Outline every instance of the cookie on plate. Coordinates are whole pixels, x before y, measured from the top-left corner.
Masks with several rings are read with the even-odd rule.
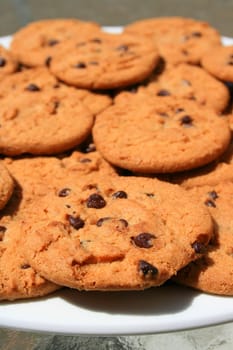
[[[2,160],[0,163],[0,209],[2,209],[6,204],[10,198],[12,194],[14,187],[14,182],[10,174],[4,164]]]
[[[9,51],[2,46],[0,44],[0,81],[6,76],[16,71],[18,67],[18,63],[16,60]]]
[[[205,186],[192,189],[188,191],[191,195],[200,199],[207,207],[214,221],[215,230],[214,235],[210,242],[205,254],[199,259],[191,263],[177,274],[175,280],[180,283],[203,291],[209,293],[224,295],[233,295],[233,242],[232,221],[233,207],[232,203],[233,189],[233,182],[226,182],[213,186]]]
[[[87,35],[80,38],[78,37],[65,42],[59,45],[59,49],[54,54],[50,64],[50,71],[61,80],[67,83],[81,88],[94,89],[112,89],[127,86],[141,81],[151,74],[158,63],[159,57],[156,47],[150,39],[146,39],[142,40],[132,35],[122,34],[116,35],[104,33],[92,33],[92,35]]]
[[[97,116],[93,131],[94,141],[98,150],[106,160],[115,165],[132,171],[144,173],[169,173],[196,168],[212,161],[221,155],[226,149],[230,142],[230,130],[227,120],[218,116],[212,109],[201,107],[193,101],[177,98],[173,96],[154,97],[147,95],[133,95],[126,101],[120,101],[111,106]]]
[[[212,235],[212,222],[207,210],[196,202],[183,190],[179,187],[152,179],[106,177],[102,180],[84,181],[82,186],[73,183],[66,197],[53,193],[32,204],[30,217],[24,217],[25,253],[32,266],[44,276],[59,284],[82,290],[137,290],[160,285],[177,272],[180,267],[201,256],[202,251]]]
[[[11,46],[11,50],[20,62],[27,66],[32,67],[48,65],[55,51],[59,49],[60,44],[72,37],[79,38],[82,40],[83,35],[90,33],[97,33],[102,30],[99,25],[93,22],[88,22],[75,19],[47,19],[33,22],[24,27],[14,34]]]
[[[125,28],[125,32],[134,34],[135,35],[142,35],[148,38],[152,38],[155,44],[158,48],[160,54],[168,64],[176,65],[177,64],[184,63],[199,64],[202,57],[206,51],[215,47],[219,47],[221,44],[221,37],[217,30],[212,27],[206,22],[195,20],[195,19],[179,17],[163,17],[159,18],[144,19],[130,24]]]
[[[0,140],[0,153],[7,155],[17,155],[25,153],[38,154],[51,154],[65,151],[79,144],[90,134],[93,123],[93,115],[77,97],[76,92],[72,93],[69,88],[64,86],[60,89],[48,87],[42,90],[30,85],[23,91],[18,91],[12,99],[12,95],[6,96],[1,99],[0,110],[1,117]]]
[[[217,78],[223,81],[228,82],[232,82],[233,84],[233,45],[231,46],[225,46],[213,49],[205,54],[202,59],[201,63],[204,69]]]

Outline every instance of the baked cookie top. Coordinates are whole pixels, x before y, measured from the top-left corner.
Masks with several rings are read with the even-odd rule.
[[[74,183],[66,197],[62,197],[55,193],[51,194],[31,206],[31,215],[24,218],[25,253],[31,264],[44,276],[57,283],[82,290],[113,290],[142,289],[152,286],[158,286],[175,274],[178,269],[200,256],[202,250],[209,240],[212,233],[212,222],[207,210],[196,202],[180,187],[168,184],[152,179],[108,177],[103,180],[89,182],[84,181],[82,186],[78,186]]]
[[[9,172],[2,161],[0,163],[0,209],[2,209],[6,204],[10,198],[12,194],[14,187],[14,182]]]
[[[204,22],[189,18],[177,17],[164,17],[158,18],[144,19],[130,24],[125,28],[125,32],[152,38],[159,51],[160,55],[170,64],[174,65],[181,63],[199,64],[204,53],[209,49],[221,45],[221,38],[218,32],[206,22]]]
[[[229,46],[227,46],[216,48],[214,48],[203,56],[201,63],[204,69],[217,78],[223,81],[229,82],[233,82],[233,45]]]
[[[0,81],[6,76],[16,71],[18,67],[18,63],[17,61],[9,51],[2,46],[0,44]]]
[[[48,65],[55,51],[58,50],[61,43],[73,37],[80,38],[81,41],[83,36],[89,33],[97,33],[101,30],[99,25],[93,22],[88,22],[75,19],[47,19],[33,22],[24,27],[14,34],[11,46],[11,50],[20,62],[30,67]]]
[[[0,106],[1,121],[0,136],[0,152],[6,155],[16,155],[25,153],[38,154],[51,154],[61,152],[69,149],[81,143],[90,133],[93,123],[93,116],[90,112],[78,98],[76,94],[71,92],[68,87],[63,86],[63,89],[52,88],[48,88],[41,90],[39,88],[29,85],[23,92],[18,91],[14,98],[10,95],[2,98]]]
[[[214,235],[210,242],[205,254],[199,259],[191,263],[177,274],[176,281],[203,291],[209,293],[225,295],[233,295],[233,243],[232,220],[233,207],[232,203],[233,189],[233,182],[226,182],[213,186],[205,186],[192,189],[188,191],[191,195],[200,199],[200,201],[206,205],[214,221],[215,225]]]
[[[155,68],[159,60],[158,52],[151,39],[146,39],[142,40],[132,35],[123,34],[115,35],[102,32],[84,36],[81,38],[74,38],[61,44],[51,60],[50,67],[51,72],[61,80],[67,83],[81,88],[94,89],[111,89],[130,85],[134,83],[139,82],[146,78]]]
[[[18,209],[18,205],[22,197],[21,188],[17,186],[11,199],[7,205],[1,213],[0,226],[0,300],[12,300],[25,298],[29,298],[46,295],[56,290],[60,287],[40,276],[30,265],[24,255],[22,250],[24,242],[24,240],[21,234],[20,225],[20,218],[23,211]]]
[[[133,95],[126,101],[119,101],[97,116],[93,131],[94,140],[97,148],[108,161],[113,164],[133,171],[145,173],[156,173],[175,172],[195,168],[208,163],[220,156],[226,149],[230,141],[230,130],[227,120],[218,116],[214,111],[208,108],[201,107],[195,102],[182,99],[170,96],[156,97],[137,95]]]

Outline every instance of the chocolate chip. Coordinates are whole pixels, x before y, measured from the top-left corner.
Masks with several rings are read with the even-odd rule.
[[[75,217],[71,215],[67,215],[67,218],[70,224],[74,229],[78,230],[82,228],[82,226],[83,228],[85,224],[84,220],[83,220],[79,217]]]
[[[148,233],[140,233],[140,234],[134,237],[131,237],[131,239],[135,245],[141,248],[151,248],[153,246],[152,241],[153,237],[154,238],[156,237],[152,234]]]
[[[158,274],[158,269],[156,267],[149,263],[143,260],[140,260],[138,266],[139,272],[142,276],[143,277],[149,279],[155,278]]]
[[[100,209],[106,206],[106,202],[102,196],[96,193],[95,193],[91,195],[90,195],[86,202],[88,208],[93,208]]]
[[[58,44],[59,42],[59,40],[55,39],[50,39],[48,42],[48,46],[54,46]]]
[[[110,217],[102,217],[104,218],[100,218],[96,223],[96,226],[101,227],[105,221],[109,220],[112,218]]]
[[[166,113],[159,113],[159,115],[165,118],[168,118],[170,116]]]
[[[81,163],[88,163],[92,162],[92,160],[88,158],[82,158],[78,161]]]
[[[182,108],[177,108],[175,111],[175,113],[179,113],[184,111],[184,109]]]
[[[6,64],[6,59],[2,57],[0,57],[0,67],[4,67]]]
[[[34,92],[40,91],[40,88],[35,84],[32,83],[30,84],[25,88],[27,91]]]
[[[114,193],[113,193],[112,197],[116,199],[118,198],[122,199],[123,198],[127,198],[127,193],[124,191],[118,191]]]
[[[196,241],[195,242],[191,244],[192,248],[194,249],[197,254],[201,254],[206,252],[206,248],[204,244],[200,242]]]
[[[86,64],[84,62],[80,62],[76,64],[75,67],[75,68],[82,69],[86,68]]]
[[[187,126],[191,126],[192,125],[192,121],[193,121],[191,117],[187,115],[185,116],[184,116],[180,119],[181,123],[181,125]]]
[[[200,32],[193,32],[191,35],[194,37],[202,37],[202,33]]]
[[[210,207],[214,207],[215,209],[216,205],[212,200],[208,199],[203,203],[207,206]]]
[[[102,43],[102,40],[99,38],[94,38],[89,41],[100,44]]]
[[[69,188],[65,188],[61,189],[58,193],[58,196],[61,197],[65,197],[69,195],[71,191],[71,189]]]
[[[155,196],[154,195],[153,193],[145,193],[146,195],[147,196],[151,198]]]
[[[172,94],[167,90],[163,89],[159,91],[158,90],[157,96],[161,96],[166,97],[164,96],[169,96]]]
[[[122,52],[127,52],[129,48],[127,45],[121,45],[117,47],[116,50]]]
[[[24,264],[19,267],[22,269],[27,269],[31,267],[29,264]]]
[[[45,65],[48,67],[50,67],[51,62],[52,58],[53,57],[49,56],[45,59]]]
[[[218,196],[217,192],[213,190],[214,191],[208,192],[208,194],[213,200],[215,200],[219,197]]]

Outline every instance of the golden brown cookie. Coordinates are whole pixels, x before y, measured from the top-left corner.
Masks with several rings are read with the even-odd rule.
[[[170,64],[175,65],[181,63],[199,64],[204,53],[210,49],[221,45],[221,38],[218,32],[206,22],[204,22],[189,18],[177,17],[163,17],[157,18],[145,19],[132,23],[125,28],[125,32],[144,36],[147,38],[152,38],[159,51],[160,55]]]
[[[217,78],[223,81],[229,82],[233,82],[233,45],[231,46],[227,46],[223,47],[215,48],[208,52],[204,55],[201,61],[201,63],[204,69]]]
[[[11,50],[18,59],[21,62],[27,66],[32,67],[48,65],[55,51],[59,49],[60,44],[72,37],[79,38],[82,40],[83,35],[90,33],[97,33],[100,31],[100,27],[97,23],[83,21],[75,19],[47,19],[30,23],[18,31],[13,37],[11,45]]]
[[[82,290],[127,290],[142,289],[159,285],[175,274],[178,269],[200,256],[212,233],[212,222],[207,210],[196,202],[183,190],[179,187],[151,179],[107,177],[103,180],[84,181],[82,186],[73,183],[66,197],[61,197],[57,193],[53,193],[32,205],[32,214],[24,218],[25,253],[31,264],[44,276],[57,283]]]
[[[203,257],[191,263],[186,267],[180,271],[175,279],[178,282],[205,292],[223,295],[233,295],[233,240],[232,223],[233,207],[232,203],[233,189],[233,183],[226,182],[215,186],[205,186],[192,189],[188,191],[192,196],[200,199],[200,203],[204,203],[207,207],[215,223],[215,230],[214,235]]]
[[[195,102],[170,96],[156,97],[137,95],[132,94],[128,101],[120,101],[116,103],[97,116],[93,131],[94,142],[97,148],[104,158],[114,165],[137,172],[146,173],[169,173],[196,168],[212,161],[222,154],[226,149],[230,141],[230,131],[228,123],[225,119],[218,116],[212,109],[201,107]]]
[[[159,56],[156,48],[150,39],[141,40],[135,36],[131,35],[123,34],[116,35],[104,33],[92,33],[92,35],[88,35],[81,38],[76,38],[62,43],[54,54],[50,64],[50,71],[61,80],[67,83],[81,88],[94,89],[111,89],[129,85],[144,80],[154,70],[159,60]]]
[[[16,71],[18,67],[18,63],[11,53],[6,49],[2,46],[0,44],[0,82],[6,75],[7,77],[10,73],[11,74]]]
[[[68,150],[79,144],[90,134],[93,123],[93,116],[80,100],[75,93],[70,92],[69,87],[63,86],[61,90],[54,87],[41,89],[30,84],[24,91],[18,91],[12,100],[12,95],[6,96],[1,99],[0,110],[1,119],[0,138],[0,153],[7,155],[16,155],[25,153],[38,154],[52,154]]]

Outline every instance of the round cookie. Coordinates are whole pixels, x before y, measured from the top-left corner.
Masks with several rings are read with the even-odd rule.
[[[30,87],[22,92],[18,91],[14,98],[10,95],[2,98],[0,106],[1,121],[0,136],[0,152],[6,155],[16,155],[25,153],[38,154],[51,154],[66,151],[81,143],[90,133],[93,123],[93,116],[89,111],[77,97],[76,93],[72,93],[68,87],[63,86],[62,89],[48,88],[41,90]]]
[[[1,160],[0,165],[0,209],[2,209],[6,204],[10,198],[12,194],[14,187],[14,182],[3,162]]]
[[[160,55],[164,58],[167,63],[174,65],[184,63],[199,64],[201,59],[205,52],[214,47],[219,47],[221,44],[221,38],[218,32],[206,22],[204,22],[189,18],[175,17],[163,17],[159,18],[144,19],[133,23],[125,27],[125,32],[134,34],[135,35],[142,35],[148,38],[152,38],[159,51]]]
[[[160,285],[174,274],[180,267],[201,256],[202,251],[212,235],[212,222],[207,210],[196,202],[183,190],[178,186],[167,184],[154,179],[125,178],[115,177],[107,178],[103,181],[83,182],[83,186],[78,186],[74,183],[66,197],[59,197],[57,193],[50,194],[32,205],[30,217],[26,217],[24,222],[25,252],[30,262],[42,275],[59,284],[82,290],[137,290]]]
[[[175,96],[195,101],[202,106],[210,107],[218,113],[219,113],[225,110],[228,105],[230,98],[230,94],[228,88],[223,84],[206,72],[204,69],[186,64],[180,64],[174,70],[174,67],[166,68],[166,66],[163,70],[153,74],[148,81],[141,85],[135,87],[130,91],[123,91],[115,96],[115,101],[123,100],[127,101],[131,94],[149,94],[153,96]]]
[[[73,37],[82,39],[83,36],[90,33],[97,33],[101,30],[99,25],[93,22],[88,22],[75,19],[49,19],[47,20],[42,20],[30,23],[26,26],[18,31],[13,37],[11,45],[11,50],[18,59],[21,62],[27,66],[32,67],[48,65],[55,51],[59,50],[59,47],[61,43]]]
[[[18,63],[14,58],[10,52],[2,46],[0,44],[0,82],[6,75],[7,77],[10,73],[11,74],[16,71],[18,67]]]
[[[205,203],[215,223],[215,231],[206,252],[202,258],[191,263],[177,274],[175,281],[203,291],[209,293],[224,295],[233,295],[233,240],[232,221],[233,207],[232,203],[233,189],[233,183],[226,182],[213,186],[205,186],[191,189],[188,192],[195,197],[200,198],[201,202]]]
[[[131,98],[127,101],[120,101],[97,116],[93,131],[93,137],[97,148],[106,160],[117,166],[137,172],[146,173],[168,173],[191,169],[195,168],[213,161],[225,151],[230,141],[230,131],[228,123],[224,118],[218,117],[212,109],[200,107],[196,102],[190,101],[170,96],[156,97],[132,94]]]
[[[127,86],[141,81],[151,74],[160,59],[156,48],[150,39],[141,40],[134,36],[125,34],[116,35],[104,33],[94,33],[94,34],[80,38],[70,40],[61,44],[51,60],[50,67],[51,72],[61,80],[67,83],[81,88],[94,89],[109,89]]]
[[[223,81],[229,82],[233,82],[233,45],[231,46],[225,46],[217,48],[214,48],[203,56],[201,63],[204,69],[217,78]]]
[[[84,104],[94,115],[102,111],[106,108],[112,103],[112,99],[108,96],[104,94],[90,92],[90,91],[82,89],[78,89],[70,87],[70,91],[67,86],[58,81],[49,71],[46,67],[37,67],[12,74],[3,80],[2,83],[0,80],[0,98],[7,96],[10,96],[15,93],[28,91],[31,92],[36,92],[46,90],[50,87],[50,88],[62,90],[64,86],[64,91],[68,96],[71,92],[76,94],[77,98],[84,103]]]

